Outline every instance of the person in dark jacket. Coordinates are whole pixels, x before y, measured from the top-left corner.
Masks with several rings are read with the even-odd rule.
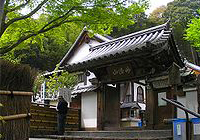
[[[60,97],[59,95],[58,100],[57,109],[58,115],[57,113],[58,118],[57,116],[58,126],[58,135],[63,135],[65,131],[65,127],[66,117],[68,109],[68,104],[61,95]]]

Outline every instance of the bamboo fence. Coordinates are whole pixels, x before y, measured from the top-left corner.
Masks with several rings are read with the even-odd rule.
[[[4,105],[0,109],[0,116],[3,116],[4,122],[1,122],[0,125],[0,135],[1,133],[3,137],[1,138],[4,140],[26,140],[29,138],[30,126],[30,114],[31,97],[32,93],[31,92],[27,92],[13,91],[14,92],[8,91],[0,91],[0,103]]]
[[[31,107],[31,112],[30,129],[30,133],[31,137],[35,137],[39,135],[53,135],[57,134],[57,113],[55,107],[56,106],[48,106],[41,104],[32,104]],[[66,121],[66,125],[65,130],[68,131],[75,131],[80,130],[80,109],[77,109],[69,108],[67,115]],[[55,108],[52,108],[53,107]]]

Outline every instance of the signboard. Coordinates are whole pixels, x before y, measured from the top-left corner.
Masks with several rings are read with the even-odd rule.
[[[161,92],[159,93],[158,94],[158,106],[166,106],[167,104],[167,102],[163,100],[162,99],[162,98],[166,98],[166,92]]]
[[[194,123],[194,135],[199,135],[200,133],[200,123]]]
[[[181,134],[181,124],[177,124],[177,135],[180,136]]]
[[[114,65],[107,68],[109,74],[111,78],[111,80],[117,80],[121,79],[120,80],[128,78],[133,76],[133,71],[132,67],[130,63],[122,63],[124,64]]]
[[[59,96],[63,96],[64,100],[67,102],[71,102],[71,90],[70,90],[67,88],[60,88],[59,91]]]

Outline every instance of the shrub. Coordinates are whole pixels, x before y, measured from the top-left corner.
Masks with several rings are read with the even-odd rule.
[[[27,65],[18,64],[14,64],[12,63],[1,59],[0,62],[0,90],[18,91],[32,91],[33,86],[35,78],[37,74],[37,72],[35,69],[31,69],[31,67]]]

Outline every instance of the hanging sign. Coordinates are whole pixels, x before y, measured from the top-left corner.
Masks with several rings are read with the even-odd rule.
[[[132,67],[130,63],[123,63],[125,64],[114,65],[107,68],[109,74],[111,79],[113,80],[124,79],[128,78],[133,76],[133,71]]]

